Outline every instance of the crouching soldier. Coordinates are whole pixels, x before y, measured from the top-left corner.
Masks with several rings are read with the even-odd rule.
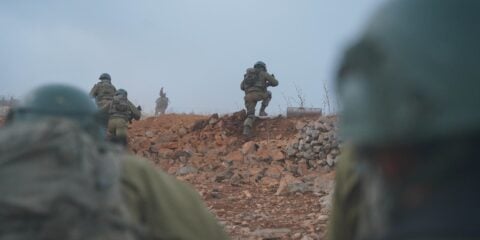
[[[113,142],[120,143],[127,146],[128,128],[128,124],[134,119],[139,120],[141,116],[141,106],[136,107],[128,100],[127,96],[127,92],[123,89],[116,90],[116,92],[110,105],[106,109],[109,115],[108,126],[108,135],[109,139]]]
[[[269,103],[272,97],[272,93],[266,89],[270,86],[274,87],[279,85],[279,83],[272,73],[271,76],[267,71],[266,64],[260,61],[254,64],[254,68],[247,69],[246,73],[240,87],[245,93],[245,97],[244,97],[247,114],[247,118],[245,119],[244,126],[243,134],[247,136],[251,135],[251,131],[255,118],[255,108],[258,101],[262,101],[259,116],[267,116],[265,110]]]

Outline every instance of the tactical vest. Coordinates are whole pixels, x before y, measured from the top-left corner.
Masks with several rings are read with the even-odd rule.
[[[9,239],[22,240],[33,239],[50,240],[57,239],[72,240],[91,239],[95,240],[106,239],[130,240],[141,239],[137,228],[133,225],[122,197],[120,188],[121,160],[121,153],[105,143],[98,143],[71,122],[63,120],[49,120],[38,123],[15,123],[1,130],[0,137],[0,239]]]
[[[244,77],[244,88],[246,92],[257,91],[266,91],[267,88],[265,80],[262,80],[261,75],[261,70],[253,68],[248,68]]]
[[[112,100],[115,94],[116,90],[114,86],[107,80],[102,80],[101,82],[97,83],[98,89],[96,98],[97,102],[107,100]]]
[[[132,114],[130,109],[129,102],[126,96],[122,95],[118,95],[114,96],[110,107],[109,112],[110,117],[113,117],[122,118],[126,120],[129,120]]]

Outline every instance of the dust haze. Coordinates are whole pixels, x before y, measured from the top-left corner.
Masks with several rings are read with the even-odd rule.
[[[47,83],[59,82],[75,85],[87,91],[96,83],[99,75],[104,72],[112,74],[112,83],[118,88],[125,88],[129,93],[129,98],[136,104],[140,104],[148,112],[152,112],[160,87],[164,87],[171,101],[169,112],[222,113],[237,111],[243,107],[243,92],[238,88],[245,70],[259,60],[266,61],[269,73],[274,73],[280,83],[279,87],[272,89],[273,95],[268,111],[274,113],[283,112],[288,104],[296,105],[297,86],[305,97],[307,107],[325,107],[325,97],[324,84],[329,91],[332,111],[335,111],[335,99],[332,81],[342,50],[362,27],[373,10],[386,0],[271,0],[257,1],[253,0],[231,1],[218,0],[132,1],[119,0],[97,1],[36,1],[32,0],[18,1],[9,0],[0,2],[0,27],[2,31],[0,38],[0,95],[20,97],[36,86]]]

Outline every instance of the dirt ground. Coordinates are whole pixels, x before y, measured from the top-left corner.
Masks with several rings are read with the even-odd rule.
[[[144,119],[133,123],[129,128],[131,150],[137,154],[146,157],[157,166],[180,179],[189,183],[200,193],[211,211],[225,227],[225,229],[232,239],[324,239],[328,212],[322,204],[322,198],[329,194],[333,185],[322,188],[323,184],[333,182],[334,171],[318,170],[305,170],[300,173],[291,169],[302,168],[286,157],[285,150],[298,136],[296,126],[299,121],[309,122],[315,119],[289,119],[282,117],[259,119],[255,122],[254,137],[246,138],[241,135],[243,125],[244,111],[224,116],[166,115]],[[313,183],[317,189],[320,182],[320,190],[312,190],[303,186]],[[290,186],[300,186],[299,190],[291,190]]]

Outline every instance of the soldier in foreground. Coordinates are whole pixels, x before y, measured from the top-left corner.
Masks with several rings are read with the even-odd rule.
[[[168,107],[169,101],[168,96],[167,98],[165,91],[164,93],[163,86],[160,91],[160,96],[156,101],[155,116],[159,115],[157,114],[159,113],[163,115]]]
[[[113,99],[116,89],[112,83],[111,82],[111,76],[107,73],[102,73],[99,78],[100,82],[96,83],[92,89],[91,88],[90,95],[91,97],[95,98],[96,103],[99,108],[102,108],[109,104]]]
[[[480,70],[478,66],[478,54],[480,50],[480,30],[476,25],[480,20],[480,2],[472,0],[398,0],[389,2],[375,16],[361,39],[347,51],[337,79],[338,95],[344,107],[341,118],[341,129],[344,139],[351,144],[353,151],[344,167],[339,172],[352,172],[351,177],[337,179],[334,204],[329,235],[331,240],[344,239],[480,239],[480,207],[480,193],[476,185],[480,180],[478,159],[480,138],[480,113],[477,109],[480,102]]]
[[[109,118],[108,123],[108,138],[113,142],[122,144],[126,146],[128,142],[128,124],[134,119],[139,120],[141,116],[141,107],[139,106],[135,107],[128,99],[128,93],[124,89],[120,89],[116,91],[116,92],[111,103],[107,105],[104,111],[108,111]]]
[[[274,75],[267,72],[267,68],[264,62],[259,61],[255,63],[253,68],[247,69],[242,82],[240,86],[241,90],[245,92],[245,97],[244,97],[247,116],[244,122],[244,127],[243,134],[247,136],[251,135],[251,132],[255,118],[255,108],[258,101],[262,101],[259,116],[267,116],[265,110],[269,103],[272,97],[272,93],[266,89],[270,86],[274,87],[278,86],[279,82],[275,79]]]
[[[122,240],[145,239],[172,239],[195,240],[199,239],[212,240],[227,238],[213,217],[203,205],[197,194],[186,185],[160,171],[156,171],[146,160],[127,153],[104,140],[102,127],[97,123],[98,115],[97,109],[86,93],[74,88],[62,85],[49,85],[34,90],[22,104],[13,110],[6,126],[0,129],[0,193],[1,224],[0,239],[63,239],[67,240],[102,239]]]

